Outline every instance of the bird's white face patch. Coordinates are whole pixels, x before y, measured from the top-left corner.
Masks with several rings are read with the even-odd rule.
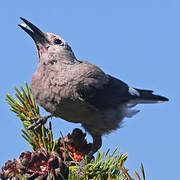
[[[135,95],[140,96],[140,93],[138,91],[131,87],[129,87],[129,90],[128,90],[131,95]]]

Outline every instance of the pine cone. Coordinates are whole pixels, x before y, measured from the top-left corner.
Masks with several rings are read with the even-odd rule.
[[[68,178],[69,170],[68,166],[72,166],[73,165],[70,161],[74,160],[78,162],[82,160],[84,156],[88,154],[91,148],[92,144],[87,142],[85,138],[87,133],[83,133],[80,129],[75,128],[71,134],[69,133],[65,136],[64,141],[62,138],[58,145],[59,147],[56,153],[55,151],[49,152],[43,148],[41,148],[33,152],[27,151],[24,152],[20,154],[19,159],[14,159],[14,161],[10,161],[10,160],[5,163],[5,166],[2,167],[2,171],[0,174],[0,178],[3,180],[8,180],[6,179],[13,180],[19,180],[21,176],[25,179],[31,180],[38,179],[44,180],[49,179],[58,179],[58,180],[62,179],[61,176],[62,174],[65,180],[66,179]],[[66,155],[66,162],[64,162],[64,155]]]
[[[78,162],[82,160],[84,157],[84,156],[88,154],[91,148],[92,144],[90,143],[87,144],[87,142],[85,138],[86,134],[87,133],[83,133],[80,129],[76,128],[76,130],[75,128],[71,134],[69,133],[65,136],[64,141],[65,145],[67,149],[70,154],[71,155],[65,158],[68,158],[70,160],[72,156],[73,158],[73,160]],[[63,144],[63,140],[61,138],[61,143],[60,150],[63,154],[63,156],[65,152]]]
[[[2,173],[1,171],[0,176],[3,180],[7,179],[11,179],[13,178],[18,180],[19,175],[23,176],[24,178],[29,180],[32,179],[39,179],[43,180],[48,179],[54,179],[60,180],[61,178],[60,172],[64,177],[66,180],[68,176],[68,168],[62,161],[60,155],[56,152],[47,152],[45,149],[41,148],[34,152],[31,152],[27,151],[20,154],[19,160],[15,159],[12,163],[12,161],[7,161],[5,165],[5,166],[2,167]]]

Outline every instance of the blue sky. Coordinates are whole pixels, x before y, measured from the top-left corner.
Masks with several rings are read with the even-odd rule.
[[[175,180],[179,180],[180,146],[180,132],[179,130],[180,124],[178,112],[180,105],[179,101],[180,85],[179,81],[180,55],[180,1],[176,0],[121,0],[113,1],[101,0],[97,1],[93,0],[89,1],[78,0],[74,1],[20,1],[2,1],[0,8],[0,17],[1,27],[0,31],[1,47],[0,75],[1,79],[0,92],[0,106],[1,118],[0,135],[1,139],[0,158],[0,168],[9,159],[18,158],[20,153],[30,149],[27,143],[21,138],[20,131],[22,125],[20,121],[9,109],[9,107],[5,101],[5,93],[14,94],[14,86],[18,87],[26,81],[30,84],[31,77],[36,69],[37,63],[37,57],[36,48],[32,39],[23,32],[16,24],[23,22],[18,18],[21,16],[26,18],[46,32],[53,32],[62,36],[71,46],[75,53],[76,57],[82,60],[86,60],[97,65],[106,72],[126,82],[133,87],[152,89],[158,94],[164,95],[170,99],[169,103],[148,105],[140,105],[136,107],[142,111],[132,118],[124,120],[123,128],[119,129],[107,136],[103,137],[103,145],[101,149],[106,151],[109,147],[113,151],[117,146],[122,153],[128,152],[129,156],[125,165],[132,170],[139,169],[140,163],[143,162],[145,169],[147,178],[152,180],[159,179],[167,180],[171,179]],[[53,125],[56,136],[59,136],[59,129],[64,134],[81,125],[71,124],[59,119],[53,119]],[[41,108],[41,115],[48,114]],[[90,135],[87,140],[91,141]]]

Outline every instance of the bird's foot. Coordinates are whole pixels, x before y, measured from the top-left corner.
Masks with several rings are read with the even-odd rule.
[[[37,129],[42,125],[46,123],[48,118],[52,117],[52,115],[50,115],[46,116],[40,117],[29,119],[29,121],[36,121],[28,127],[28,130],[36,130]]]

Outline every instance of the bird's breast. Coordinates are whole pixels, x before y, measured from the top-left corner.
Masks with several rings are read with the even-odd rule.
[[[51,66],[51,68],[43,71],[43,70],[35,72],[33,76],[32,75],[31,86],[33,95],[37,101],[40,106],[41,106],[47,111],[51,113],[56,116],[60,117],[68,121],[74,122],[78,122],[78,123],[83,121],[83,119],[79,117],[87,116],[91,113],[92,115],[93,108],[91,107],[86,103],[81,100],[80,100],[79,96],[76,91],[77,87],[78,81],[77,75],[73,75],[73,73],[69,72],[61,67],[59,68]]]

